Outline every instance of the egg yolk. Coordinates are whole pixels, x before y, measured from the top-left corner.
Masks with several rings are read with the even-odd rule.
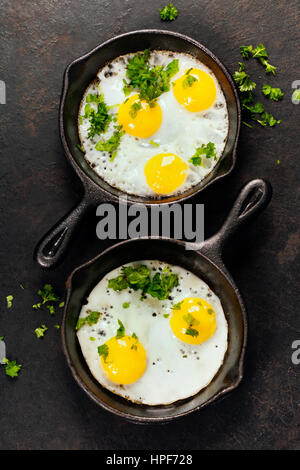
[[[115,337],[110,338],[105,344],[108,346],[108,353],[107,357],[101,356],[101,364],[106,374],[111,381],[118,384],[130,384],[137,381],[144,373],[146,368],[146,352],[143,346],[137,339],[127,335],[122,336],[124,337],[118,339]]]
[[[216,319],[214,310],[208,302],[200,298],[187,298],[178,304],[178,308],[172,310],[172,315],[170,319],[170,325],[173,332],[177,338],[186,343],[193,344],[200,344],[206,341],[215,333],[216,327]]]
[[[147,161],[144,170],[147,182],[150,188],[155,192],[159,194],[169,194],[173,192],[182,185],[185,180],[188,166],[180,157],[172,153],[164,153],[156,155]]]
[[[127,133],[136,137],[147,138],[153,135],[160,127],[162,120],[162,114],[161,107],[156,103],[152,107],[144,100],[140,100],[138,94],[135,94],[121,104],[119,108],[117,118],[119,123]],[[135,104],[140,105],[140,109],[135,109],[131,107]]]
[[[174,82],[173,90],[176,100],[190,112],[197,112],[205,110],[211,107],[216,98],[216,86],[212,77],[205,72],[195,68],[191,68],[193,69],[187,70],[185,74]]]

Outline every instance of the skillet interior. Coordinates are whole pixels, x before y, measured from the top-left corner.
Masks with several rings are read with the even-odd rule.
[[[180,195],[161,199],[150,199],[128,195],[128,200],[135,202],[150,203],[169,203],[177,200],[181,200],[194,194],[214,180],[228,173],[233,167],[235,160],[235,151],[240,125],[240,108],[234,84],[229,74],[221,62],[206,48],[195,41],[180,34],[156,30],[147,30],[128,33],[108,41],[74,62],[66,69],[60,113],[60,127],[62,140],[65,151],[82,179],[91,181],[111,196],[120,197],[126,194],[112,187],[96,174],[85,160],[83,154],[76,146],[80,144],[77,126],[77,119],[80,103],[84,92],[99,70],[108,62],[121,55],[147,48],[189,53],[197,58],[210,68],[214,73],[222,87],[227,102],[229,121],[229,130],[227,142],[221,159],[211,173],[197,185]]]
[[[242,376],[242,361],[245,327],[244,322],[245,310],[236,288],[214,264],[198,252],[186,250],[182,242],[174,240],[151,240],[140,239],[125,241],[107,250],[93,260],[74,271],[70,279],[62,332],[63,348],[74,378],[92,399],[104,408],[117,414],[138,422],[161,422],[185,415],[201,407],[237,386]],[[229,331],[228,348],[223,364],[218,373],[208,386],[193,397],[167,406],[143,406],[132,403],[104,389],[92,376],[82,355],[75,331],[75,327],[82,304],[93,288],[106,273],[124,264],[134,260],[158,259],[174,265],[179,265],[191,271],[206,282],[220,299],[227,318]]]

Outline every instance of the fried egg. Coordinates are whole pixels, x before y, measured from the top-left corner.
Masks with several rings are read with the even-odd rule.
[[[155,50],[150,53],[149,65],[166,67],[172,60],[178,60],[178,72],[170,79],[170,90],[162,93],[154,103],[150,104],[144,100],[140,100],[138,91],[133,89],[128,96],[124,94],[124,80],[127,80],[126,67],[133,54],[118,57],[101,69],[97,75],[97,79],[87,88],[80,106],[78,126],[81,143],[87,161],[96,173],[110,185],[126,193],[142,197],[159,198],[183,193],[203,180],[214,169],[221,157],[226,143],[228,131],[228,114],[225,97],[220,85],[212,71],[192,55],[181,53]],[[100,88],[112,119],[105,133],[89,138],[89,120],[83,118],[86,104],[96,110],[96,104],[87,102],[87,96],[99,93]],[[112,137],[117,124],[124,133],[113,159],[112,154],[107,151],[100,151],[96,149],[97,142],[102,139],[107,140]],[[197,149],[211,142],[215,147],[215,158],[202,158],[201,165],[196,166],[190,161]],[[172,157],[173,163],[166,168],[164,163]],[[136,106],[136,111],[132,112],[132,106]]]
[[[141,291],[128,288],[118,291],[108,286],[110,280],[122,274],[120,267],[105,275],[89,294],[86,304],[82,306],[79,319],[84,325],[76,332],[83,355],[92,374],[103,387],[132,402],[149,405],[165,405],[193,396],[210,383],[217,373],[223,362],[227,347],[228,325],[220,300],[205,282],[192,273],[179,266],[168,265],[160,261],[147,260],[126,264],[134,268],[141,265],[151,269],[151,277],[157,273],[172,272],[178,276],[178,285],[174,286],[167,299],[161,300],[148,294],[141,296]],[[84,322],[92,312],[99,312],[95,322]]]

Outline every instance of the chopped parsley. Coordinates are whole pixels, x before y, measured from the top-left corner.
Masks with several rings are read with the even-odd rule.
[[[108,280],[108,288],[111,288],[116,291],[120,291],[128,288],[136,291],[140,289],[144,295],[148,294],[155,298],[162,300],[167,298],[174,287],[178,286],[178,275],[173,273],[156,273],[151,280],[151,271],[146,265],[140,265],[135,268],[128,266],[123,266],[121,269],[121,274],[115,278]]]
[[[17,377],[19,372],[22,367],[22,365],[21,364],[17,364],[15,360],[11,361],[6,358],[5,357],[4,361],[6,365],[5,367],[6,375],[10,376],[12,378]]]
[[[141,108],[142,110],[142,105],[141,101],[137,101],[135,102],[131,105],[130,113],[129,111],[129,113],[132,118],[135,118],[137,114],[137,113]]]
[[[108,108],[104,100],[104,97],[102,93],[96,94],[87,94],[86,101],[88,104],[85,105],[85,113],[83,116],[84,119],[88,119],[90,126],[88,129],[88,138],[92,138],[96,135],[100,135],[101,133],[106,132],[107,128],[109,124],[112,120],[112,116],[108,112]],[[93,103],[97,105],[97,110],[91,107],[92,106],[88,103]]]
[[[43,325],[40,326],[42,327],[39,327],[34,330],[37,337],[38,338],[39,338],[43,337],[48,328],[43,324]]]
[[[102,314],[103,313],[101,313],[97,311],[92,311],[85,317],[79,318],[77,322],[76,329],[77,330],[78,330],[83,326],[87,323],[90,327],[91,326],[97,323]]]
[[[60,329],[60,325],[59,324],[55,324],[54,327],[55,329],[59,330]]]
[[[183,88],[191,87],[192,86],[194,82],[198,81],[198,79],[192,75],[190,75],[190,73],[192,69],[190,69],[186,72],[185,76],[186,75],[182,83]]]
[[[115,155],[114,154],[118,148],[120,144],[121,137],[125,134],[125,131],[122,131],[122,126],[115,126],[114,129],[115,129],[113,134],[109,139],[105,141],[102,139],[95,145],[95,149],[99,151],[106,151],[110,153],[111,155],[111,161],[113,161]]]
[[[38,295],[42,298],[42,302],[33,305],[33,308],[37,309],[41,307],[43,305],[48,302],[56,302],[60,300],[60,298],[54,293],[52,285],[48,284],[45,284],[43,288],[43,289],[38,290]]]
[[[178,11],[176,7],[170,2],[168,6],[167,4],[164,8],[160,9],[159,8],[160,13],[160,17],[162,21],[172,21],[176,19],[178,15]]]
[[[198,336],[199,334],[198,330],[192,327],[195,326],[199,325],[200,322],[196,319],[195,318],[192,314],[189,313],[183,316],[184,321],[188,324],[188,328],[186,330],[185,334],[194,337]]]
[[[0,341],[3,341],[4,340],[4,336],[0,336]]]
[[[178,302],[178,303],[173,305],[172,308],[174,310],[180,310],[181,308],[181,304],[184,302],[182,301]]]
[[[154,146],[157,147],[159,147],[159,144],[152,140],[150,140],[149,143]]]
[[[251,118],[253,119],[259,123],[260,125],[264,126],[264,127],[268,125],[268,126],[272,127],[282,122],[281,120],[276,120],[273,115],[266,112],[263,112],[260,117],[260,118]]]
[[[245,69],[245,65],[243,62],[239,62],[239,70],[235,72],[233,76],[235,81],[238,85],[241,92],[253,91],[256,87],[256,83],[252,81],[251,82],[250,75],[246,73]]]
[[[11,308],[12,307],[12,303],[13,297],[12,295],[8,295],[7,297],[6,295],[7,307],[7,308]]]
[[[267,73],[271,73],[274,75],[277,68],[269,63],[268,60],[268,54],[265,47],[261,42],[255,49],[252,45],[245,46],[241,46],[240,49],[241,54],[243,58],[248,59],[251,57],[257,59],[265,68],[265,72]]]
[[[155,106],[157,98],[163,93],[169,91],[170,87],[170,78],[179,71],[178,60],[176,59],[170,62],[166,67],[162,66],[150,66],[149,61],[150,49],[146,49],[143,53],[137,53],[128,61],[126,75],[128,80],[123,80],[124,85],[123,90],[126,96],[127,95],[135,90],[139,92],[139,101],[146,100],[151,107]],[[141,102],[135,102],[132,106],[132,117],[135,117],[141,106]]]
[[[103,359],[105,363],[108,356],[109,352],[109,348],[108,348],[107,344],[104,344],[102,345],[97,348],[98,352],[99,355],[104,357],[103,358]]]
[[[24,286],[21,284],[18,286],[23,290],[24,290]]]
[[[54,305],[50,304],[45,306],[47,307],[45,308],[48,308],[51,315],[54,315],[55,313],[55,309]]]
[[[64,301],[60,302],[59,307],[59,308],[63,308],[65,306],[65,302]]]
[[[118,339],[122,338],[125,334],[125,328],[122,322],[118,318],[118,321],[119,327],[117,331],[116,338]]]
[[[90,337],[89,340],[91,341],[95,341],[95,338],[94,337]]]
[[[216,151],[214,143],[210,142],[207,144],[202,144],[201,147],[197,148],[195,153],[189,160],[189,162],[193,164],[195,166],[199,166],[203,164],[202,160],[203,158],[204,157],[208,159],[213,157],[215,161],[216,159],[217,161]]]
[[[85,151],[83,147],[81,145],[77,144],[76,147],[83,153],[85,153]]]
[[[165,318],[167,318],[171,315],[169,314],[163,314],[164,319]]]
[[[130,307],[130,303],[128,302],[124,302],[122,306],[123,306],[124,309],[126,309]]]
[[[266,96],[271,100],[277,101],[282,99],[284,95],[284,94],[280,88],[274,88],[270,85],[266,84],[264,84],[262,89],[262,93]]]

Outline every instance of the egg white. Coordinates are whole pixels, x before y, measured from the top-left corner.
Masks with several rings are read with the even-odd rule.
[[[115,269],[104,277],[91,292],[87,300],[87,304],[82,306],[80,318],[86,316],[88,310],[99,311],[103,313],[97,324],[92,326],[84,325],[77,333],[78,338],[83,355],[92,374],[101,385],[111,391],[133,402],[150,405],[160,405],[167,404],[192,396],[208,385],[221,367],[227,348],[227,338],[228,332],[227,321],[220,300],[211,290],[206,283],[190,272],[178,266],[169,265],[172,271],[179,275],[179,284],[171,293],[169,299],[161,301],[148,295],[145,300],[140,301],[141,291],[126,290],[117,292],[107,287],[109,279],[113,278],[120,274],[120,268]],[[135,332],[146,351],[147,357],[147,366],[144,375],[137,381],[129,385],[118,385],[110,381],[102,368],[97,348],[110,338],[115,336],[118,328],[118,318],[123,322],[126,334],[131,335]],[[198,297],[204,299],[210,303],[215,311],[217,328],[213,336],[200,345],[193,345],[182,342],[172,332],[169,321],[172,313],[172,305],[188,297]],[[129,264],[125,266],[134,266],[143,264],[159,272],[166,267],[165,263],[158,261],[143,261]],[[124,301],[130,303],[129,308],[123,308]],[[170,314],[169,318],[165,318],[164,314]]]
[[[144,169],[145,165],[150,158],[160,153],[174,153],[189,164],[185,182],[171,194],[180,194],[197,184],[211,172],[221,157],[226,143],[228,131],[228,113],[225,97],[220,85],[212,71],[201,62],[189,54],[164,51],[152,51],[149,61],[151,65],[166,65],[175,59],[179,59],[179,72],[171,78],[171,83],[183,75],[187,69],[194,67],[204,71],[212,77],[216,85],[217,95],[214,104],[207,110],[199,112],[190,112],[178,103],[173,93],[172,84],[169,92],[163,93],[157,100],[162,110],[162,123],[157,132],[147,139],[139,138],[126,134],[122,138],[115,160],[111,162],[109,152],[103,152],[95,150],[95,145],[100,139],[99,135],[92,139],[88,138],[89,123],[87,119],[78,124],[81,143],[85,151],[85,157],[96,173],[112,186],[117,188],[126,193],[144,197],[158,198],[162,196],[155,193],[147,184]],[[126,79],[126,64],[133,54],[129,54],[117,58],[100,70],[97,76],[107,106],[115,106],[109,111],[113,115],[117,116],[118,106],[127,98],[123,91],[123,79]],[[217,159],[206,159],[204,166],[195,166],[187,161],[195,154],[197,148],[209,142],[215,143]],[[97,83],[92,83],[85,92],[80,108],[79,115],[83,115],[86,102],[86,95],[97,92]],[[111,122],[104,136],[100,138],[107,140],[113,133],[115,123]],[[153,145],[154,141],[158,146]]]

